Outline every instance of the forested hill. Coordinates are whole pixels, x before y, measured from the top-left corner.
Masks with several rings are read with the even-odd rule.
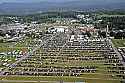
[[[124,0],[122,1],[117,2],[119,1],[100,0],[101,1],[97,0],[82,0],[68,1],[58,2],[54,2],[54,0],[53,1],[53,3],[52,0],[50,1],[46,1],[31,3],[32,2],[28,3],[24,3],[24,2],[19,3],[15,2],[16,3],[12,2],[14,3],[1,3],[0,6],[0,14],[27,14],[39,12],[53,10],[63,9],[66,10],[83,10],[94,9],[98,10],[105,9],[125,9],[125,2]]]

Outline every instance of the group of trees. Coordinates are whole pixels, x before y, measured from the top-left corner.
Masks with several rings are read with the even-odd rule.
[[[101,17],[102,21],[100,23],[96,24],[96,27],[99,28],[106,28],[107,25],[109,25],[109,30],[121,30],[125,29],[125,15],[110,15],[108,16],[107,14],[106,16],[103,16]]]
[[[125,39],[125,31],[120,31],[114,32],[116,31],[111,31],[110,34],[110,36],[115,38],[116,39]]]
[[[125,31],[112,31],[109,33],[110,37],[114,37],[116,39],[125,39]],[[107,36],[106,32],[104,31],[99,30],[98,33],[99,37],[101,37],[106,38]]]
[[[21,16],[11,15],[1,15],[0,18],[0,24],[5,24],[14,23],[15,21],[19,21],[21,23],[30,23],[34,21],[38,22],[36,23],[40,23],[53,22],[51,23],[57,22],[52,18],[72,18],[77,19],[77,17],[76,16],[80,14],[92,14],[88,12],[83,12],[69,11],[55,11],[53,12],[46,12],[35,14],[25,15]],[[10,18],[11,17],[13,18]]]
[[[6,34],[4,31],[0,30],[0,36],[4,37]]]
[[[107,23],[111,26],[109,27],[113,29],[121,30],[125,29],[125,16],[116,16],[112,17],[104,17],[103,20],[107,22],[109,22]]]
[[[101,37],[106,38],[107,36],[105,31],[103,31],[99,30],[98,32],[98,36]]]
[[[75,18],[75,14],[72,12],[44,12],[46,13],[32,14],[33,15],[20,16],[22,18],[21,22],[27,23],[25,22],[31,23],[32,21],[36,21],[38,23],[49,23],[47,22],[52,23],[56,22],[57,21],[53,18]]]
[[[110,11],[106,12],[106,15],[102,15],[101,18],[97,18],[103,20],[101,21],[98,23],[97,23],[95,27],[99,29],[105,29],[107,26],[108,24],[109,28],[110,36],[115,38],[116,39],[121,39],[125,38],[125,12],[123,11],[115,11],[117,12],[113,11],[108,12]],[[101,34],[100,31],[99,34]]]

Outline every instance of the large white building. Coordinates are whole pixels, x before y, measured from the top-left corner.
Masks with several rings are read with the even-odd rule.
[[[60,32],[64,33],[66,31],[64,30],[68,28],[65,26],[55,26],[50,28],[49,27],[48,32]]]

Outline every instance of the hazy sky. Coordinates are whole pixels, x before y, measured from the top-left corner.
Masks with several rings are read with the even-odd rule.
[[[58,2],[63,1],[78,1],[76,0],[0,0],[0,2],[34,2],[47,1],[53,1],[51,2],[55,1],[53,2],[57,1],[55,2],[60,1]]]
[[[59,2],[72,1],[78,1],[76,0],[0,0],[0,3],[7,2],[34,2],[47,1],[55,2]],[[84,1],[100,1],[104,2],[102,1],[115,2],[120,2],[124,1],[125,3],[125,0],[81,0]]]

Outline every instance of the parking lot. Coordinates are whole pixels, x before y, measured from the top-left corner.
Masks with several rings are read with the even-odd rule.
[[[80,34],[82,33],[76,29],[69,29],[69,31],[62,33],[49,34],[45,34],[40,40],[36,39],[36,41],[32,39],[25,39],[27,40],[16,44],[17,47],[26,48],[26,56],[28,52],[29,54],[30,55],[26,57],[14,64],[14,66],[10,66],[4,70],[2,70],[2,75],[1,79],[10,80],[14,80],[12,77],[18,78],[23,77],[25,77],[21,79],[18,80],[22,80],[26,77],[30,76],[31,77],[37,78],[35,80],[42,80],[42,78],[47,77],[49,78],[43,79],[44,80],[48,80],[52,81],[57,78],[51,79],[56,76],[58,77],[56,78],[61,77],[57,80],[72,81],[77,81],[81,80],[85,81],[89,83],[89,80],[95,80],[99,83],[100,81],[98,80],[103,80],[102,83],[112,83],[120,83],[121,80],[125,79],[125,68],[122,63],[117,54],[113,49],[112,46],[106,38],[98,38],[100,37],[94,38],[85,38],[85,36]],[[71,32],[73,31],[75,32],[72,36]],[[67,80],[71,79],[74,78],[73,80]],[[67,78],[66,80],[65,78],[66,76]]]

